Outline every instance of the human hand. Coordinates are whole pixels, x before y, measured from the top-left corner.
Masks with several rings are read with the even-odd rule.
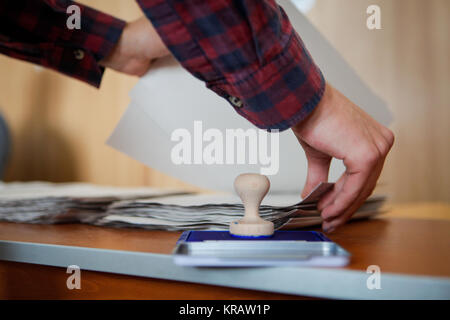
[[[149,20],[145,17],[141,17],[140,19],[127,23],[118,42],[109,55],[99,62],[101,65],[108,68],[131,75],[140,76],[144,75],[150,67],[152,60],[168,55],[170,53],[167,49]]]
[[[343,160],[346,170],[336,183],[333,190],[328,193],[319,201],[318,205],[323,221],[322,227],[325,232],[331,232],[340,225],[344,224],[372,193],[380,174],[386,157],[394,142],[394,135],[390,130],[376,121],[329,84],[327,84],[322,99],[313,112],[304,120],[296,125],[292,129],[307,155],[308,167],[307,180],[302,193],[303,198],[321,181],[328,181],[328,172],[332,157]]]

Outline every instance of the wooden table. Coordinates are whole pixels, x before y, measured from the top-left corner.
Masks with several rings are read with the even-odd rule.
[[[396,206],[386,214],[371,220],[350,223],[328,236],[352,253],[352,263],[346,268],[365,271],[369,265],[378,265],[383,272],[450,277],[450,204],[429,204],[405,205]],[[82,271],[82,288],[78,290],[68,290],[66,286],[67,274],[64,268],[0,261],[0,299],[186,299],[262,299],[303,298],[295,296],[248,290],[137,277],[88,271]],[[32,242],[160,253],[170,254],[181,232],[148,231],[135,229],[124,229],[104,228],[78,224],[64,225],[35,225],[8,223],[0,223],[0,240],[6,240]]]

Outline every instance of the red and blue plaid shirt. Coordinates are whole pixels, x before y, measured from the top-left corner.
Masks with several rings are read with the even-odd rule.
[[[235,110],[259,128],[284,130],[303,120],[319,102],[323,94],[325,83],[323,76],[290,23],[283,9],[272,0],[137,0],[145,14],[149,18],[168,48],[178,61],[192,74],[206,83],[207,87],[229,101]],[[81,29],[68,30],[66,23],[68,16],[66,9],[75,2],[63,0],[0,0],[0,52],[15,58],[22,59],[54,69],[98,87],[104,71],[98,62],[108,54],[120,38],[125,22],[81,4],[77,4],[81,9]]]

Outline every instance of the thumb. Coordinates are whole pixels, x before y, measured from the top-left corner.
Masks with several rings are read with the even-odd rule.
[[[302,192],[302,198],[305,198],[319,183],[328,181],[328,176],[331,159],[331,157],[327,155],[316,150],[311,150],[311,147],[308,146],[305,150],[306,155],[308,163],[308,169],[306,182]]]

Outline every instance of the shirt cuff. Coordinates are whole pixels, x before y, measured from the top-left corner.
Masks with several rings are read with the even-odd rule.
[[[64,11],[68,8],[63,7],[65,19],[60,19],[55,29],[60,30],[56,34],[54,41],[39,44],[43,55],[41,65],[52,68],[70,76],[86,82],[96,87],[100,86],[101,80],[105,69],[98,62],[108,56],[111,51],[119,40],[126,23],[122,20],[96,10],[87,6],[76,3],[80,7],[81,15],[81,25],[80,29],[69,29],[66,25],[66,19],[70,16]]]
[[[220,82],[207,83],[207,87],[228,100],[236,111],[260,129],[282,131],[288,129],[305,119],[319,103],[324,93],[326,82],[320,70],[314,62],[299,36],[294,30],[283,52],[263,66],[250,72],[246,70],[243,74],[235,74],[226,81]]]

